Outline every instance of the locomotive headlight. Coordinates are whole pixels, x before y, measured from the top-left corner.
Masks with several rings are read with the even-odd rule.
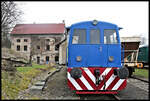
[[[110,62],[114,61],[114,57],[113,56],[109,56],[109,61],[112,61]]]
[[[82,70],[81,72],[80,68],[73,68],[70,72],[71,77],[75,79],[77,79],[81,77],[82,75]]]
[[[77,56],[76,59],[76,61],[80,62],[82,60],[81,56]]]
[[[98,21],[97,20],[93,20],[93,25],[97,25]]]

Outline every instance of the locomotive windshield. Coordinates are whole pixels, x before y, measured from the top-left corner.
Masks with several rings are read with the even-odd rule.
[[[72,44],[86,44],[86,30],[84,29],[74,29],[73,39],[72,40]]]
[[[109,29],[105,29],[104,32],[104,44],[117,44],[118,43],[116,35],[116,30]]]
[[[90,29],[90,44],[99,44],[100,42],[100,30],[96,29],[92,29],[91,31]]]
[[[87,42],[86,37],[87,39],[86,35],[87,35],[86,31],[87,33],[86,29],[74,29],[73,32],[72,44],[86,44]],[[112,29],[104,29],[104,44],[116,44],[118,43],[117,36],[116,38],[117,34],[116,36],[116,30]],[[89,30],[89,39],[90,37],[89,41],[91,41],[88,43],[93,44],[100,44],[100,39],[101,41],[100,37],[101,39],[100,34],[100,30],[98,29],[93,29]]]

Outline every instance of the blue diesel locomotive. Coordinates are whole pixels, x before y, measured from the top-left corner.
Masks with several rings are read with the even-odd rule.
[[[124,89],[126,87],[128,75],[129,75],[128,69],[121,64],[121,57],[122,59],[121,50],[121,44],[119,35],[119,31],[121,28],[116,25],[111,23],[94,20],[92,21],[86,21],[78,23],[73,24],[69,27],[70,29],[68,36],[69,34],[69,39],[67,53],[67,75],[68,85],[71,89],[76,91],[76,94],[115,94],[120,90]]]

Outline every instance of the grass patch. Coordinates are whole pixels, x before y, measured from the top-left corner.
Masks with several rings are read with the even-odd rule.
[[[33,63],[32,66],[22,67],[18,67],[17,70],[19,72],[27,72],[33,70],[31,69],[43,68],[44,69],[45,67],[45,69],[49,67],[45,65],[41,65]]]
[[[33,84],[34,81],[31,80],[34,78],[42,72],[44,71],[42,70],[50,70],[52,71],[56,69],[49,66],[44,65],[40,65],[33,63],[34,64],[30,67],[19,67],[17,68],[17,72],[14,74],[16,75],[10,76],[9,72],[3,71],[1,71],[2,75],[1,82],[2,80],[2,97],[0,98],[5,99],[18,99],[16,98],[21,90],[23,90],[27,89],[30,83]]]
[[[139,69],[135,68],[135,72],[132,74],[135,75],[142,77],[148,78],[149,74],[148,73],[148,69]]]

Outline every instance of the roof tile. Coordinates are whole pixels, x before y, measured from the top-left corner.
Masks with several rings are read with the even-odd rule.
[[[65,31],[65,24],[61,23],[59,24],[17,24],[12,31],[11,34],[51,34],[64,33]]]

